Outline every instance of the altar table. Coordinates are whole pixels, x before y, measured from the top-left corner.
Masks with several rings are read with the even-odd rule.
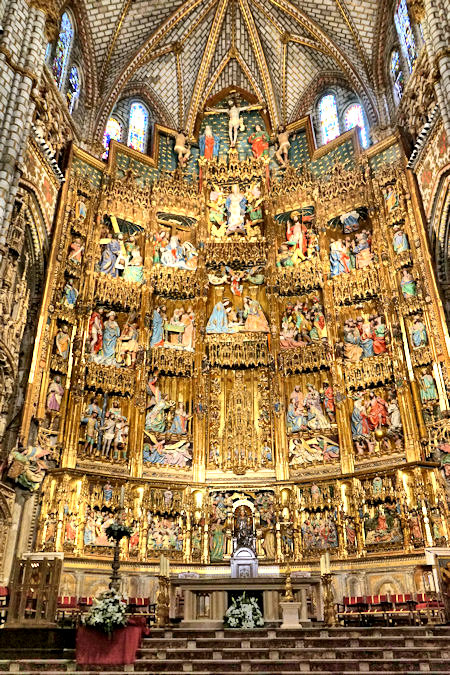
[[[229,604],[229,594],[236,593],[242,594],[245,590],[251,596],[253,591],[262,594],[263,602],[263,616],[265,623],[281,624],[279,603],[285,593],[285,576],[261,575],[257,577],[243,578],[234,578],[221,576],[192,578],[171,578],[171,585],[176,594],[181,592],[184,597],[184,606],[181,626],[185,628],[198,628],[219,629],[223,627],[223,618]],[[307,625],[313,619],[319,621],[323,620],[323,601],[320,577],[316,575],[308,575],[296,577],[294,572],[291,578],[294,597],[300,606],[300,623]],[[307,597],[315,597],[309,612]]]

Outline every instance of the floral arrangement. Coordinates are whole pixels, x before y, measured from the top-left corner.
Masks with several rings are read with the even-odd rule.
[[[128,620],[126,616],[126,604],[122,601],[120,596],[113,590],[108,590],[101,594],[99,598],[95,598],[93,606],[82,619],[83,623],[88,626],[104,632],[111,635],[114,630],[123,627],[127,624]]]
[[[237,628],[252,629],[256,627],[261,627],[265,624],[263,618],[255,597],[251,597],[247,598],[245,592],[240,597],[232,599],[232,604],[227,610],[224,617],[224,625],[229,628]]]
[[[108,539],[111,539],[115,541],[119,541],[125,537],[130,537],[132,533],[132,529],[129,527],[117,521],[115,521],[106,528],[105,533]]]

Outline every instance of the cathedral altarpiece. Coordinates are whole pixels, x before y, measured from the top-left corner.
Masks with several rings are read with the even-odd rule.
[[[291,128],[291,155],[309,159],[279,170],[266,154],[254,157],[242,132],[236,149],[224,150],[226,114],[210,123],[222,146],[218,157],[191,156],[186,171],[173,171],[157,147],[166,130],[156,128],[156,161],[112,141],[107,165],[74,146],[60,209],[24,413],[23,438],[38,424],[40,441],[17,453],[15,481],[35,489],[44,476],[19,474],[24,453],[37,452],[51,467],[44,479],[35,550],[64,552],[63,594],[90,596],[105,587],[113,548],[104,532],[124,504],[126,520],[134,532],[122,545],[123,577],[130,594],[150,594],[149,578],[158,573],[160,555],[170,558],[172,572],[228,573],[240,512],[251,530],[260,569],[273,574],[289,563],[293,571],[316,571],[323,551],[329,550],[340,594],[349,592],[349,580],[368,576],[369,592],[379,592],[386,578],[400,592],[411,589],[413,567],[424,560],[424,547],[448,545],[448,533],[446,395],[448,358],[442,310],[429,260],[414,185],[407,175],[400,142],[394,136],[361,154],[354,130],[319,151],[313,149],[309,119]],[[263,118],[253,111],[244,118],[249,127]]]

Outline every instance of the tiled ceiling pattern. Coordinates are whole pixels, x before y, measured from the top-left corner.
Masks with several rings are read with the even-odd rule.
[[[281,56],[282,52],[281,35],[259,10],[256,6],[252,6],[252,14],[262,43],[267,64],[271,78],[273,89],[276,97],[281,101]]]
[[[371,55],[374,36],[376,26],[377,12],[379,4],[377,0],[346,0],[347,7],[357,30],[367,55]]]
[[[252,87],[237,61],[233,59],[228,62],[228,63],[223,70],[209,93],[209,97],[217,94],[224,89],[230,87],[237,86],[245,90],[252,92]]]
[[[110,42],[123,9],[124,4],[124,0],[86,0],[86,5],[90,20],[91,29],[95,39],[93,42],[97,66],[100,70],[104,63]]]
[[[333,68],[334,62],[331,58],[319,52],[310,49],[306,49],[301,45],[294,43],[289,43],[287,59],[286,96],[287,121],[292,121],[292,113],[297,107],[298,100],[301,96],[303,92],[320,71],[329,70]]]
[[[197,26],[183,46],[183,50],[181,54],[181,64],[182,68],[184,111],[188,110],[194,88],[199,64],[202,58],[206,45],[211,27],[215,14],[215,7],[213,7],[203,22]]]
[[[370,62],[379,0],[246,0],[85,0],[101,85],[99,119],[133,82],[147,83],[149,96],[160,99],[170,118],[178,121],[180,109],[190,132],[193,128],[199,102],[223,88],[234,85],[248,90],[268,103],[273,125],[280,122],[284,112],[288,121],[299,107],[300,98],[323,71],[338,71],[349,81],[364,101],[374,99],[370,73],[367,66]],[[178,85],[175,52],[160,54],[161,50],[170,51],[180,49],[181,89]],[[225,17],[219,30],[216,14],[225,8]],[[288,59],[283,63],[283,49]],[[167,28],[163,28],[166,21],[170,22]]]
[[[176,67],[176,63],[174,53],[170,52],[146,64],[137,71],[132,81],[145,83],[151,98],[155,97],[162,102],[165,109],[168,120],[172,120],[173,126],[178,126],[178,97]]]
[[[110,61],[106,70],[106,87],[112,84],[120,72],[135,54],[146,40],[170,15],[176,8],[183,4],[183,0],[132,0],[123,21],[117,33]],[[122,0],[123,5],[127,4],[127,0]],[[94,39],[96,42],[96,36],[94,32]]]

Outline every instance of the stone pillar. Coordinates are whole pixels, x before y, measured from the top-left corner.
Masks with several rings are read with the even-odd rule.
[[[300,621],[302,624],[311,621],[308,617],[307,596],[307,588],[302,586],[300,589],[300,597],[301,601],[300,614]]]
[[[186,589],[184,592],[184,618],[183,616],[184,621],[190,621],[195,620],[196,616],[196,601],[195,594],[191,591]]]
[[[211,611],[211,619],[219,621],[223,621],[224,615],[227,609],[227,592],[218,590],[212,592],[211,595],[210,605]]]
[[[264,622],[273,622],[279,620],[279,592],[276,590],[264,590],[263,594],[264,614]]]
[[[29,132],[34,106],[32,91],[41,77],[44,60],[45,48],[50,36],[46,31],[46,17],[51,14],[53,34],[55,25],[55,12],[52,1],[36,0],[12,0],[7,4],[3,19],[3,34],[0,45],[0,79],[2,94],[0,98],[0,243],[4,243],[12,213],[20,176],[20,167]]]
[[[425,36],[427,49],[431,65],[437,72],[437,78],[435,82],[435,90],[445,129],[448,137],[450,137],[450,54],[448,46],[448,37],[450,29],[450,22],[448,4],[445,0],[424,0],[425,18],[425,28],[424,32]]]
[[[3,563],[3,574],[2,585],[8,585],[10,575],[14,558],[15,549],[18,536],[19,526],[21,518],[22,505],[15,501],[12,512],[12,521],[8,533],[7,541]]]

